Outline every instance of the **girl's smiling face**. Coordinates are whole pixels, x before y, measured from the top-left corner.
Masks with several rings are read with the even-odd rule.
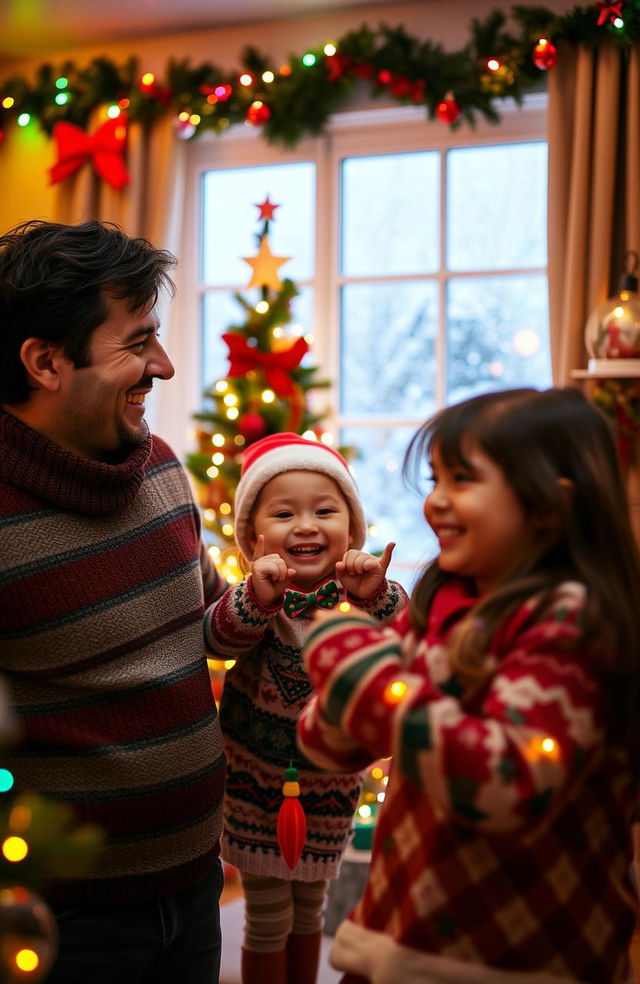
[[[434,485],[424,502],[424,516],[437,536],[440,548],[439,565],[443,571],[471,578],[480,594],[484,594],[495,588],[509,572],[520,564],[535,546],[537,531],[498,465],[482,451],[477,443],[471,443],[464,450],[466,462],[450,466],[445,464],[436,445],[432,446],[431,457]]]
[[[250,544],[254,549],[259,535],[265,537],[265,554],[278,553],[296,573],[292,581],[296,587],[310,591],[321,580],[334,575],[336,562],[341,560],[352,542],[351,519],[346,502],[336,483],[328,476],[319,472],[296,470],[282,473],[266,483],[259,496],[250,521]]]

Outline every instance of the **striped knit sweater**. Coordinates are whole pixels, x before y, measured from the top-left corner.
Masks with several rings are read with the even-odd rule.
[[[220,711],[228,762],[222,846],[223,858],[248,873],[309,882],[334,877],[352,831],[353,817],[361,786],[359,771],[339,776],[319,770],[299,753],[296,744],[296,720],[312,696],[312,688],[302,664],[301,648],[310,620],[304,614],[292,620],[280,608],[265,608],[257,601],[249,580],[229,589],[211,610],[207,631],[210,647],[222,655],[237,659],[235,667],[226,674]],[[301,792],[300,799],[307,818],[307,835],[300,859],[293,871],[288,868],[277,845],[276,820],[282,800],[284,773],[291,760],[297,768]],[[377,621],[390,620],[408,600],[400,585],[385,580],[373,598],[356,603],[366,608]],[[342,600],[346,591],[339,585]]]
[[[96,822],[107,832],[108,842],[89,878],[62,881],[51,886],[48,897],[60,902],[132,902],[186,888],[204,875],[219,852],[224,774],[223,747],[205,659],[202,625],[204,609],[225,588],[201,543],[199,520],[186,475],[170,450],[159,438],[150,438],[121,464],[109,465],[69,454],[10,415],[0,411],[0,671],[7,681],[23,734],[12,761],[18,786],[70,804],[78,821]]]
[[[380,630],[365,613],[336,616],[312,629],[304,654],[317,695],[301,716],[298,731],[302,750],[321,767],[345,769],[392,752],[394,765],[376,831],[368,883],[359,905],[338,930],[331,960],[336,967],[379,984],[570,984],[622,984],[628,980],[628,951],[637,909],[628,874],[632,855],[629,820],[639,792],[625,750],[606,741],[607,692],[590,666],[579,626],[586,589],[573,581],[559,587],[547,611],[531,620],[535,599],[521,607],[496,633],[490,647],[494,668],[482,692],[466,696],[452,669],[445,643],[451,631],[475,600],[455,578],[436,593],[424,638],[417,635],[404,611],[390,628]]]

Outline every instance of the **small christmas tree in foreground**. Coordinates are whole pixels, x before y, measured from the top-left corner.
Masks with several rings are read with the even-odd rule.
[[[47,905],[37,893],[50,879],[75,877],[88,874],[104,840],[101,830],[94,825],[76,825],[70,806],[27,792],[14,794],[15,776],[20,771],[2,754],[0,769],[0,984],[15,984],[20,981],[38,982],[44,980],[54,961],[57,949],[57,931],[54,918]],[[0,751],[4,753],[7,745],[19,744],[20,738],[15,721],[9,709],[4,687],[0,680]],[[14,760],[19,763],[19,755],[13,755]]]
[[[196,434],[198,450],[187,456],[187,467],[198,482],[205,527],[216,541],[211,549],[216,565],[231,584],[240,579],[239,561],[234,543],[233,500],[240,473],[242,452],[248,445],[269,434],[288,431],[326,439],[320,428],[322,415],[312,412],[307,402],[309,389],[329,386],[328,381],[317,379],[317,368],[301,365],[309,349],[308,339],[291,328],[291,301],[299,293],[293,281],[279,278],[278,269],[289,258],[272,255],[268,236],[277,206],[267,198],[259,205],[261,228],[258,234],[258,254],[244,259],[253,269],[248,288],[259,288],[259,300],[252,302],[238,292],[235,297],[245,313],[245,322],[230,327],[222,337],[228,348],[229,369],[226,377],[219,379],[204,393],[205,409],[193,415],[199,425]]]

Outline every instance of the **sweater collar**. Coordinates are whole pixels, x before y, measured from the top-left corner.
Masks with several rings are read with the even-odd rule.
[[[120,464],[110,464],[79,456],[65,450],[9,413],[0,409],[0,479],[50,505],[88,516],[106,516],[124,507],[133,500],[144,478],[146,464],[151,453],[152,439],[150,434],[144,443],[130,453]]]

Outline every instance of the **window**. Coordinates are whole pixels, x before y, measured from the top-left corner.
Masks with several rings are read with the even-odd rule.
[[[193,241],[201,243],[191,260],[201,333],[199,389],[227,373],[226,349],[218,336],[243,315],[232,293],[245,290],[251,272],[239,257],[256,254],[257,203],[267,195],[280,205],[269,235],[272,253],[292,258],[280,271],[295,280],[301,292],[293,312],[300,331],[314,336],[311,358],[335,384],[328,396],[322,391],[317,400],[339,442],[358,449],[353,467],[372,527],[368,549],[379,549],[390,539],[397,543],[392,574],[410,588],[416,571],[433,553],[434,546],[422,517],[422,496],[405,488],[400,472],[408,441],[422,421],[440,406],[489,389],[521,385],[550,386],[546,266],[546,144],[544,140],[543,97],[534,97],[524,110],[505,110],[502,126],[452,132],[441,124],[429,123],[414,109],[343,113],[327,135],[301,144],[292,153],[269,148],[255,134],[200,141],[189,149],[193,212],[200,220]]]

